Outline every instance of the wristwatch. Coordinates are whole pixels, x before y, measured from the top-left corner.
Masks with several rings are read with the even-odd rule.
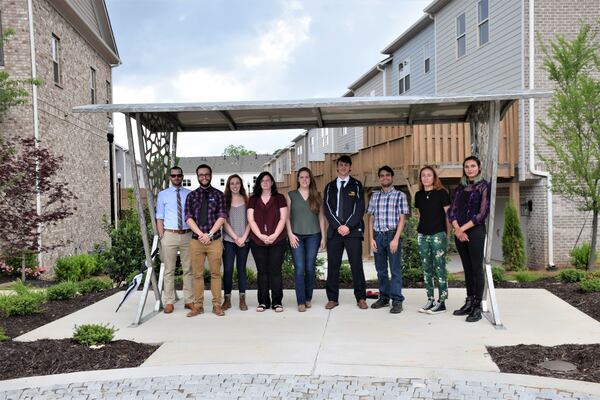
[[[214,233],[210,232],[207,234],[207,237],[212,240],[212,239],[214,235]]]

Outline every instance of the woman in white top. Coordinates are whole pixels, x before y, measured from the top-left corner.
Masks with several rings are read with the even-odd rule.
[[[243,311],[247,311],[247,305],[245,299],[245,293],[247,284],[246,273],[246,265],[249,249],[248,239],[250,232],[250,227],[247,220],[247,207],[248,197],[245,190],[242,179],[239,175],[235,174],[228,177],[224,194],[229,217],[224,224],[223,257],[224,273],[223,278],[224,294],[223,310],[231,309],[231,294],[233,283],[233,272],[234,262],[236,262],[238,277],[239,301],[239,308]]]

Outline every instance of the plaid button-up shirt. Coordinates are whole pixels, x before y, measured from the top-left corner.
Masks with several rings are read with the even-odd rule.
[[[214,187],[210,186],[209,188],[205,189],[201,187],[191,192],[187,197],[185,203],[185,220],[193,219],[203,233],[208,233],[219,217],[220,218],[227,218],[228,214],[226,208],[225,198],[223,193]],[[208,213],[207,224],[203,225],[199,225],[200,217],[200,212],[204,191],[208,191]],[[220,231],[215,233],[214,238],[220,238]],[[196,239],[199,238],[194,232],[191,238]]]
[[[408,216],[409,212],[406,196],[403,192],[393,188],[387,192],[382,191],[374,192],[370,200],[367,213],[374,216],[374,230],[378,232],[396,231],[401,213]]]

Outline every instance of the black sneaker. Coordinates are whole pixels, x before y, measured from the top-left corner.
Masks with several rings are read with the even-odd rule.
[[[428,298],[428,300],[426,304],[418,310],[421,313],[427,313],[427,311],[434,307],[435,303],[434,299],[432,298]]]
[[[437,314],[442,313],[446,311],[445,302],[443,301],[439,302],[437,302],[433,307],[427,310],[427,313],[430,314]]]
[[[402,302],[398,302],[400,301],[396,302],[393,302],[390,311],[390,313],[395,314],[401,313],[403,310]]]
[[[373,309],[378,309],[389,306],[389,299],[381,299],[381,298],[369,306]]]

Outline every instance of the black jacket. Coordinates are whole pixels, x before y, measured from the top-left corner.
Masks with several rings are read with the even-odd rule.
[[[348,181],[341,193],[341,201],[343,201],[343,215],[340,219],[336,214],[338,197],[337,178],[327,184],[324,190],[324,212],[329,224],[327,233],[328,239],[337,233],[338,226],[345,225],[350,229],[349,237],[363,237],[364,229],[363,217],[365,210],[365,199],[363,186],[360,181],[350,176]]]

